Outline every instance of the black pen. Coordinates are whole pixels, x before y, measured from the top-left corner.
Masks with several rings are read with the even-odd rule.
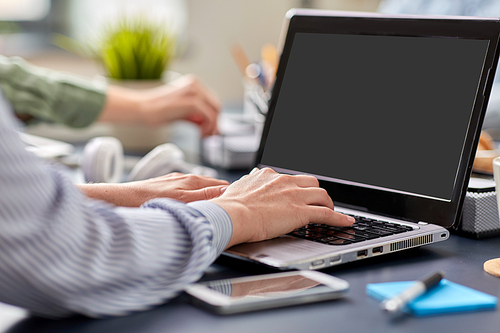
[[[434,272],[423,277],[415,282],[412,286],[393,297],[385,300],[380,305],[382,309],[388,312],[393,313],[399,311],[408,304],[408,303],[432,288],[438,284],[444,276],[444,272]]]

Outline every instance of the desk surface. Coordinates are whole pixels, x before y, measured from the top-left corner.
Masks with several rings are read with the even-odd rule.
[[[500,309],[479,312],[455,314],[418,318],[404,315],[398,318],[389,318],[378,307],[378,302],[365,295],[365,287],[367,283],[373,283],[402,280],[413,280],[428,272],[435,270],[444,270],[448,280],[500,297],[500,279],[485,273],[482,268],[484,261],[500,256],[500,238],[473,240],[453,235],[447,241],[389,255],[327,269],[325,272],[347,280],[351,285],[351,289],[346,298],[340,300],[224,317],[210,314],[189,304],[180,296],[169,303],[149,311],[120,318],[96,320],[78,317],[61,320],[52,320],[36,318],[23,318],[2,332],[16,333],[33,332],[90,332],[94,333],[105,332],[139,332],[143,333],[154,332],[216,332],[220,333],[229,332],[371,332],[403,332],[407,333],[438,332],[469,333],[500,332]],[[203,279],[208,280],[259,273],[267,273],[271,271],[258,266],[223,258],[210,267]],[[0,310],[0,322],[3,317]]]

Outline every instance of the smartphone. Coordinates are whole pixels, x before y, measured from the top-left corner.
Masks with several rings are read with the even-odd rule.
[[[335,299],[342,297],[347,293],[349,286],[347,281],[316,271],[295,271],[291,272],[278,273],[198,283],[190,286],[185,290],[192,303],[215,313],[222,314],[230,314],[309,303]]]

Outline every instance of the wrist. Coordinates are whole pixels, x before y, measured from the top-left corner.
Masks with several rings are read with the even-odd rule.
[[[214,246],[217,250],[217,256],[227,248],[233,233],[233,224],[230,216],[222,207],[212,202],[202,200],[204,201],[197,201],[186,204],[188,207],[196,209],[199,212],[209,221],[213,228],[213,237],[212,241]]]
[[[240,203],[235,200],[225,200],[222,198],[211,199],[210,201],[218,205],[227,212],[231,219],[233,227],[233,232],[230,240],[227,246],[229,248],[234,245],[253,241],[254,239],[258,239],[258,237],[255,237],[254,232],[252,225],[257,225],[252,223],[250,216],[250,211],[244,204]]]
[[[147,123],[144,115],[145,113],[145,102],[140,93],[131,89],[115,86],[110,86],[107,91],[106,102],[99,118],[99,121],[108,122],[134,124],[143,124]]]

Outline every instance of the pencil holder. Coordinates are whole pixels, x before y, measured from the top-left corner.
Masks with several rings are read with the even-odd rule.
[[[243,107],[244,115],[247,121],[255,126],[255,135],[259,137],[261,136],[265,120],[268,110],[268,94],[261,85],[256,82],[244,79],[243,82],[244,92]]]
[[[495,182],[491,180],[480,180],[479,185],[476,179],[471,179],[464,203],[461,223],[458,228],[458,231],[468,236],[475,238],[482,238],[500,235],[500,225],[496,191],[495,188]]]

